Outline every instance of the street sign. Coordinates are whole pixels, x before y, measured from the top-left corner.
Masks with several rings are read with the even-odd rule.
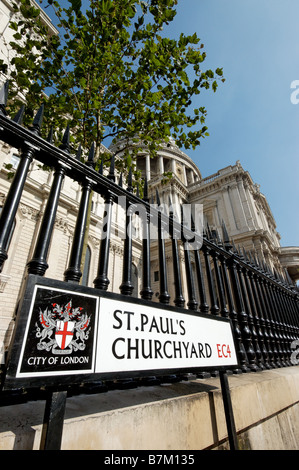
[[[227,319],[148,302],[77,285],[48,279],[37,276],[29,276],[23,298],[20,304],[15,331],[15,336],[9,356],[5,388],[39,384],[74,383],[80,381],[116,377],[145,375],[149,373],[162,373],[166,371],[201,370],[237,367],[238,363],[231,324]]]

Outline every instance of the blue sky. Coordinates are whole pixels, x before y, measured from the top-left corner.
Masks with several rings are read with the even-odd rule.
[[[175,37],[181,33],[190,34],[197,33],[205,47],[207,58],[203,65],[205,69],[223,67],[226,83],[220,84],[216,93],[204,91],[194,99],[194,107],[205,106],[208,112],[207,122],[210,136],[204,139],[197,150],[187,152],[198,166],[204,178],[222,168],[240,161],[244,169],[248,170],[254,182],[260,184],[261,191],[267,199],[277,224],[277,229],[281,236],[281,246],[299,246],[299,219],[297,210],[299,195],[298,175],[299,135],[299,104],[291,103],[291,83],[297,79],[299,88],[299,0],[179,0],[177,8],[177,16],[164,33],[169,37]],[[45,10],[51,16],[50,9]]]
[[[207,57],[205,63],[207,68],[223,67],[226,82],[219,85],[217,92],[202,92],[197,99],[205,106],[208,112],[207,122],[210,136],[203,140],[199,148],[188,153],[198,166],[204,178],[220,169],[239,160],[245,170],[249,171],[254,182],[260,184],[262,193],[266,196],[277,224],[277,229],[281,236],[281,246],[299,246],[299,221],[298,212],[299,186],[298,182],[299,166],[299,104],[291,104],[291,83],[299,78],[299,0],[181,0],[178,5],[176,18],[167,35],[183,32],[188,33],[196,32],[204,44]]]

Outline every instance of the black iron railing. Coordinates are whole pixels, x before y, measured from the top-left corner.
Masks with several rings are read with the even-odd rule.
[[[42,124],[43,106],[37,113],[30,129],[23,127],[21,123],[22,110],[13,120],[8,117],[5,110],[7,94],[6,84],[1,92],[0,115],[0,139],[21,151],[19,164],[4,203],[0,219],[0,263],[1,269],[7,257],[7,244],[31,162],[35,160],[52,168],[54,176],[32,258],[27,265],[27,273],[45,276],[48,266],[48,254],[63,181],[66,175],[81,185],[82,192],[73,239],[69,264],[64,274],[64,281],[78,283],[82,275],[80,270],[88,206],[92,191],[101,195],[105,203],[105,236],[101,240],[98,269],[94,284],[97,289],[107,290],[109,283],[108,275],[110,234],[113,206],[121,195],[126,197],[126,228],[131,226],[134,206],[141,204],[147,214],[143,221],[142,260],[142,286],[140,293],[141,299],[152,300],[153,292],[151,286],[150,257],[151,253],[150,225],[153,214],[157,216],[160,291],[158,301],[166,305],[171,302],[176,306],[231,319],[240,367],[239,372],[254,371],[270,368],[294,365],[292,359],[293,345],[299,334],[299,298],[298,291],[286,276],[279,274],[258,260],[254,254],[239,250],[231,243],[224,225],[221,239],[215,238],[206,230],[198,248],[184,251],[184,264],[180,263],[179,249],[191,238],[199,236],[192,227],[182,229],[182,225],[174,216],[170,200],[169,216],[152,207],[148,198],[148,182],[144,182],[142,199],[133,191],[131,170],[128,175],[127,186],[123,185],[121,176],[117,182],[113,155],[109,172],[106,177],[94,168],[94,149],[92,145],[86,164],[80,161],[80,151],[75,157],[70,153],[68,128],[59,149],[51,143],[51,134],[46,140],[39,135]],[[132,234],[125,230],[123,270],[120,293],[129,297],[133,293],[132,270]],[[175,283],[175,295],[172,300],[168,291],[168,274],[166,266],[164,228],[169,227],[172,252],[172,266]],[[187,293],[183,292],[181,270],[184,265],[187,282]],[[159,193],[155,199],[159,207]]]

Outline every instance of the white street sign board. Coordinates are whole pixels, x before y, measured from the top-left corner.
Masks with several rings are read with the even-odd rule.
[[[214,318],[176,312],[137,304],[129,303],[107,298],[100,298],[100,311],[98,324],[97,345],[95,364],[95,373],[182,368],[211,367],[226,367],[237,365],[237,359],[230,322],[218,321]]]

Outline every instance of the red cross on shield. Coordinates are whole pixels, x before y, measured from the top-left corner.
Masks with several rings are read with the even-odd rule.
[[[66,348],[70,343],[73,337],[74,329],[74,322],[65,322],[59,319],[56,323],[56,327],[55,338],[58,345],[62,350]]]

